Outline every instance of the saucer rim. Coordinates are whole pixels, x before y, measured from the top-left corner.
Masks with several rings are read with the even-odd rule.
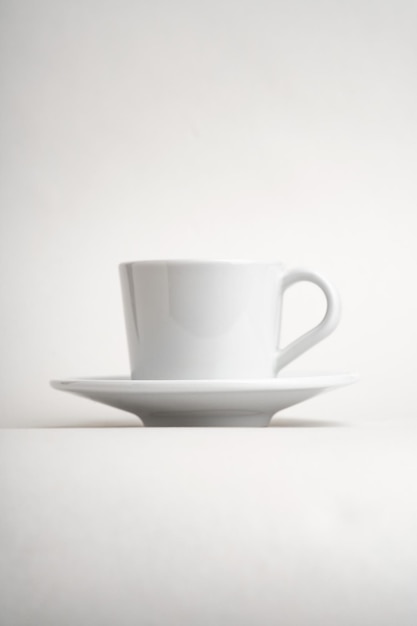
[[[222,392],[263,391],[297,391],[305,389],[322,389],[328,387],[346,386],[357,382],[360,378],[358,373],[354,372],[326,373],[285,373],[275,378],[261,379],[186,379],[170,380],[166,379],[150,380],[133,380],[127,375],[120,375],[85,377],[71,377],[50,380],[51,388],[70,391],[75,388],[87,390],[95,387],[103,391],[119,390],[144,393]]]

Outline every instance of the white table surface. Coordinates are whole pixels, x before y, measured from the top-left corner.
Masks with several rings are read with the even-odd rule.
[[[415,626],[417,622],[417,420],[332,425],[317,421],[281,419],[268,429],[146,429],[141,427],[13,429],[0,431],[1,564],[0,609],[2,626],[125,626],[136,625],[201,626],[323,625],[342,626]]]

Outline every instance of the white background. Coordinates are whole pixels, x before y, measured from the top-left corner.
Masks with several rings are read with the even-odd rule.
[[[2,626],[277,626],[414,626],[417,622],[417,567],[416,426],[403,420],[398,428],[388,421],[378,426],[292,428],[242,429],[63,428],[4,430],[0,434],[0,496],[3,508],[0,518],[1,559],[0,568],[0,611]]]
[[[0,4],[1,135],[0,204],[0,413],[2,426],[53,426],[0,432],[0,622],[6,626],[317,626],[414,626],[417,622],[415,583],[417,576],[417,448],[415,376],[416,326],[417,5],[413,0],[258,1],[3,0]],[[320,270],[337,284],[344,303],[342,323],[333,335],[299,359],[293,369],[360,371],[362,382],[290,409],[268,429],[64,428],[93,425],[139,425],[137,418],[48,388],[49,378],[125,373],[128,367],[117,265],[125,260],[180,257],[275,259]],[[299,285],[285,299],[284,340],[290,339],[320,320],[324,302],[312,285]]]
[[[44,0],[34,3],[20,0],[1,4],[1,262],[1,410],[4,425],[79,423],[84,419],[131,420],[130,416],[48,389],[50,378],[126,373],[128,367],[117,265],[121,261],[148,258],[261,258],[283,260],[288,266],[305,265],[325,273],[338,287],[344,303],[343,321],[334,335],[300,359],[294,367],[319,371],[357,370],[362,376],[361,384],[288,411],[288,415],[349,419],[386,419],[416,415],[415,366],[417,300],[415,293],[417,90],[416,2],[244,1],[69,2]],[[321,318],[322,297],[307,285],[294,288],[287,298],[284,338],[295,336]]]

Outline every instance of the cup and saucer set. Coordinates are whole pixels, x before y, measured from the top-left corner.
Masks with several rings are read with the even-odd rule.
[[[325,392],[353,383],[358,379],[355,374],[284,374],[281,369],[329,335],[337,326],[340,316],[340,302],[336,291],[329,281],[316,272],[306,269],[287,269],[279,262],[227,260],[143,260],[119,265],[131,371],[131,376],[76,378],[51,381],[52,387],[135,414],[147,426],[227,426],[266,426],[277,412]],[[283,348],[279,347],[283,295],[287,287],[301,281],[309,281],[321,288],[327,301],[326,314],[318,325]]]

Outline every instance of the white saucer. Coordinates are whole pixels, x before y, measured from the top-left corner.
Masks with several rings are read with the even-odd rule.
[[[70,392],[90,399],[137,415],[146,426],[267,426],[274,414],[281,410],[302,402],[319,394],[355,382],[359,377],[354,374],[281,374],[277,378],[245,380],[133,380],[127,377],[74,378],[51,381],[51,385],[56,389]]]

